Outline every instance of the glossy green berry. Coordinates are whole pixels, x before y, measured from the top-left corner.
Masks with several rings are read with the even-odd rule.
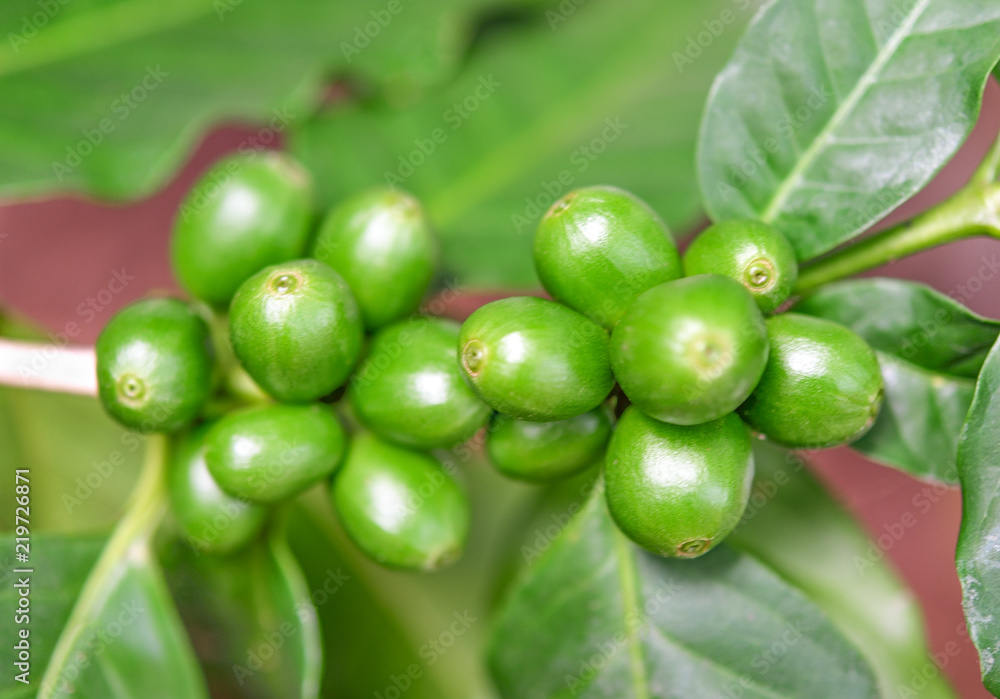
[[[579,189],[569,193],[554,204],[540,222],[534,241],[535,268],[544,287],[555,299],[575,309],[610,330],[637,296],[648,289],[681,276],[681,262],[676,246],[665,225],[646,204],[630,193],[613,187],[596,186]]]
[[[447,447],[469,439],[488,419],[491,409],[476,396],[463,377],[457,360],[459,327],[454,321],[434,318],[421,318],[392,324],[376,334],[365,359],[352,377],[349,390],[351,404],[362,422],[381,436],[411,446],[420,448]]]
[[[342,459],[346,440],[344,430],[330,408],[324,405],[315,404],[309,406],[275,405],[252,407],[229,413],[216,423],[207,435],[205,458],[212,476],[223,490],[237,497],[256,502],[274,502],[294,496],[333,473]]]
[[[183,302],[175,299],[149,299],[134,303],[117,313],[104,328],[96,343],[98,388],[102,404],[113,417],[127,427],[145,432],[172,432],[184,427],[198,416],[208,399],[212,389],[213,358],[208,327],[204,320]]]
[[[690,558],[704,554],[724,539],[741,519],[749,497],[754,470],[750,436],[745,426],[735,414],[698,425],[684,426],[654,420],[631,405],[623,414],[612,437],[605,463],[605,492],[611,516],[626,535],[647,550],[664,556]]]
[[[731,278],[742,284],[754,297],[763,313],[770,313],[779,307],[790,295],[797,278],[798,270],[795,252],[788,240],[775,228],[762,222],[753,220],[733,220],[715,224],[704,231],[691,244],[682,258],[686,275],[717,274]]]
[[[232,156],[221,161],[202,176],[181,205],[173,230],[171,246],[172,265],[180,284],[194,296],[218,307],[226,306],[242,282],[266,266],[302,257],[307,246],[312,205],[312,187],[309,175],[298,163],[282,153],[268,152]]]
[[[255,538],[262,528],[267,516],[267,508],[230,495],[220,488],[209,471],[205,459],[206,437],[211,425],[205,424],[182,436],[172,447],[168,480],[168,490],[173,512],[188,541],[195,550],[216,553],[229,553],[242,548]]]
[[[771,355],[761,381],[739,412],[749,425],[775,442],[793,448],[823,448],[851,442],[863,435],[875,421],[882,402],[883,382],[876,355],[863,339],[846,327],[827,320],[786,312],[767,321],[771,347]]]
[[[593,464],[602,456],[611,434],[611,423],[607,412],[603,406],[568,419],[551,422],[535,422],[520,420],[503,415],[496,415],[491,426],[486,446],[489,458],[499,471],[510,478],[536,483],[551,482],[570,476]]]
[[[615,375],[628,398],[645,413],[660,420],[682,425],[696,424],[716,419],[736,409],[751,393],[761,376],[768,356],[767,334],[764,319],[753,298],[741,285],[728,278],[715,275],[701,275],[665,283],[640,295],[619,322],[611,337],[611,356]]]
[[[606,398],[614,383],[610,367],[607,336],[604,330],[580,314],[555,302],[533,297],[513,297],[492,302],[475,311],[462,326],[459,339],[461,366],[477,394],[493,409],[516,418],[537,421],[551,421],[569,418],[595,408]]]
[[[346,282],[328,266],[315,260],[299,260],[268,267],[253,276],[242,285],[233,300],[230,312],[230,332],[233,349],[243,366],[260,387],[279,400],[287,402],[310,402],[328,394],[344,384],[360,353],[363,337],[363,329],[357,305]]]
[[[469,529],[470,509],[467,497],[458,485],[442,468],[441,464],[429,455],[381,440],[369,433],[362,433],[352,440],[344,465],[332,483],[332,500],[343,526],[356,545],[377,562],[392,567],[426,570],[437,570],[457,560],[463,552]]]
[[[367,328],[375,329],[415,313],[435,272],[437,263],[437,243],[425,213],[417,200],[405,192],[392,189],[379,189],[354,196],[332,210],[323,223],[313,248],[313,256],[330,266],[343,276],[354,292]]]

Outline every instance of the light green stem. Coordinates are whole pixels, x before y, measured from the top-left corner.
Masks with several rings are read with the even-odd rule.
[[[977,178],[966,188],[948,200],[910,221],[878,233],[803,268],[795,288],[795,294],[805,293],[827,283],[842,279],[918,252],[953,241],[978,236],[1000,237],[1000,184],[981,181]]]

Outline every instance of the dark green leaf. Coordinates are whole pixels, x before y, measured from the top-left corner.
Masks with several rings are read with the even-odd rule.
[[[50,658],[60,631],[64,627],[88,573],[95,563],[107,540],[104,536],[64,536],[39,534],[32,537],[29,568],[36,572],[27,575],[11,572],[16,568],[25,567],[14,561],[15,536],[11,535],[0,536],[0,546],[3,553],[0,560],[0,603],[6,614],[13,615],[18,604],[20,585],[25,577],[30,578],[29,618],[25,623],[10,616],[0,627],[0,657],[6,669],[0,680],[0,697],[7,699],[36,697],[42,674]],[[17,668],[13,664],[17,658],[15,647],[20,641],[21,629],[27,629],[30,648],[30,671],[27,684],[16,680],[25,668]]]
[[[860,233],[923,187],[960,147],[976,121],[988,75],[1000,56],[1000,6],[993,0],[911,0],[777,0],[764,7],[715,84],[707,108],[699,148],[699,174],[705,201],[714,220],[749,216],[771,222],[789,236],[801,261],[811,259]]]
[[[375,0],[282,2],[278,0],[94,0],[83,2],[16,0],[0,4],[0,95],[0,193],[18,195],[54,189],[78,189],[110,197],[133,197],[154,190],[177,168],[207,125],[222,118],[262,123],[262,129],[245,149],[273,143],[276,135],[303,122],[318,103],[328,76],[343,72],[384,83],[388,99],[409,101],[418,97],[422,86],[450,74],[473,32],[473,19],[488,3],[484,0],[436,0],[414,3],[409,0]]]
[[[753,554],[811,597],[829,616],[832,622],[862,651],[875,670],[883,697],[910,696],[903,691],[907,687],[922,699],[954,699],[955,695],[942,673],[936,671],[929,680],[925,674],[931,658],[919,605],[889,564],[882,548],[872,542],[853,518],[825,490],[810,473],[801,458],[763,441],[755,445],[756,476],[751,500],[743,522],[728,541],[735,547]]]
[[[281,699],[318,697],[322,670],[322,648],[316,612],[303,576],[280,534],[272,532],[269,536],[254,543],[248,550],[228,556],[201,555],[177,539],[163,556],[169,582],[180,612],[206,674],[213,696],[220,694]],[[332,571],[326,590],[337,591],[345,582]]]
[[[887,278],[867,278],[847,281],[828,285],[804,298],[795,307],[795,311],[825,318],[845,325],[859,334],[875,349],[931,371],[975,379],[987,354],[1000,333],[1000,322],[979,316],[953,299],[917,282]],[[991,274],[1000,269],[995,255],[989,260],[982,258],[986,273]]]
[[[967,422],[961,435],[958,452],[958,467],[963,497],[963,514],[956,556],[956,566],[963,593],[963,605],[970,635],[979,652],[981,669],[985,685],[995,696],[1000,694],[1000,567],[996,564],[1000,556],[1000,499],[997,494],[1000,483],[1000,342],[989,354],[981,372]]]
[[[597,0],[578,6],[567,1],[532,30],[497,38],[476,51],[453,84],[411,109],[393,110],[355,105],[339,108],[293,135],[293,148],[315,173],[327,204],[364,186],[393,184],[412,191],[424,200],[443,237],[445,266],[465,283],[483,286],[526,286],[536,284],[529,243],[540,217],[556,197],[572,188],[596,183],[621,185],[649,201],[671,225],[689,224],[700,210],[694,172],[694,144],[702,104],[710,83],[749,13],[728,0],[634,0],[628,3]],[[695,39],[707,31],[703,22],[718,24],[718,35],[700,44]]]
[[[606,512],[601,490],[515,590],[500,614],[491,646],[490,662],[502,696],[520,699],[560,697],[676,698],[741,696],[749,699],[836,696],[841,699],[878,696],[872,670],[822,613],[802,594],[752,557],[723,547],[695,561],[666,560],[641,551],[617,531]]]

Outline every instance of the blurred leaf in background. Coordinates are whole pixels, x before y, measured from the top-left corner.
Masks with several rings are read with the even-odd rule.
[[[152,193],[180,166],[207,127],[221,120],[248,121],[261,127],[247,147],[273,144],[279,135],[307,120],[331,78],[347,73],[376,84],[397,102],[417,100],[426,85],[442,80],[455,70],[482,16],[498,4],[487,0],[354,0],[348,1],[298,0],[294,2],[227,0],[89,0],[59,1],[15,0],[0,4],[0,114],[0,195],[11,196],[72,189],[119,200]],[[528,5],[530,0],[512,0],[501,7]]]
[[[410,109],[391,109],[382,104],[334,104],[328,113],[294,131],[292,149],[316,174],[325,203],[330,203],[364,186],[388,184],[410,190],[423,199],[442,233],[445,269],[469,285],[495,287],[536,285],[529,245],[537,222],[554,199],[573,188],[596,183],[613,183],[644,197],[673,227],[693,224],[701,207],[693,163],[696,136],[708,87],[753,12],[754,3],[717,0],[695,3],[678,0],[636,0],[628,3],[590,2],[582,5],[566,2],[524,31],[505,33],[475,50],[456,78]]]

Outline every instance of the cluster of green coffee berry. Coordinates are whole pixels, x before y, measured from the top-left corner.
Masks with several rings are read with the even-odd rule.
[[[453,448],[484,430],[489,458],[504,475],[538,484],[567,477],[605,460],[606,493],[612,515],[627,536],[661,555],[698,556],[720,541],[737,523],[747,502],[753,465],[747,424],[787,447],[820,447],[853,440],[871,424],[880,404],[881,380],[873,353],[856,335],[835,324],[789,313],[764,321],[788,297],[797,271],[789,243],[768,226],[751,222],[719,224],[699,236],[682,261],[666,228],[647,206],[627,192],[603,186],[579,190],[558,201],[542,220],[535,241],[536,270],[554,301],[533,297],[508,298],[482,306],[462,325],[418,312],[436,271],[436,242],[420,204],[395,189],[365,192],[341,203],[314,230],[309,174],[284,154],[240,155],[220,162],[197,183],[180,209],[172,239],[172,263],[180,283],[198,302],[151,298],[131,305],[112,318],[97,342],[99,391],[108,412],[131,429],[173,433],[169,490],[177,521],[197,548],[225,553],[243,546],[264,527],[268,507],[329,479],[332,503],[348,535],[367,554],[385,565],[432,570],[456,559],[464,548],[471,514],[467,496],[432,450]],[[632,404],[614,428],[615,382]]]
[[[111,318],[96,344],[99,393],[107,412],[131,429],[173,433],[168,487],[176,519],[196,549],[217,552],[235,551],[254,538],[265,524],[269,507],[334,476],[329,493],[345,529],[362,550],[386,565],[433,570],[460,556],[469,528],[469,503],[460,485],[426,449],[465,439],[484,424],[490,412],[464,384],[457,365],[457,323],[415,315],[436,272],[437,244],[420,204],[409,195],[391,190],[370,191],[350,198],[328,214],[314,232],[312,183],[306,170],[282,153],[238,155],[220,162],[199,180],[180,208],[173,231],[171,257],[176,277],[197,303],[159,297],[134,303]],[[355,369],[361,380],[351,382],[349,402],[338,400]],[[425,409],[408,412],[404,396]],[[389,440],[363,428],[369,422]],[[379,331],[367,343],[366,331]]]
[[[538,480],[570,474],[601,455],[611,431],[601,408],[616,382],[630,403],[615,427],[604,457],[605,494],[611,514],[621,530],[640,545],[661,555],[689,557],[703,554],[722,540],[739,522],[747,504],[753,473],[750,429],[792,448],[820,448],[853,441],[873,424],[882,400],[882,380],[875,354],[858,335],[835,323],[791,313],[765,318],[788,300],[798,273],[792,245],[774,228],[755,221],[732,221],[714,225],[695,239],[682,260],[668,231],[649,206],[627,192],[605,186],[575,190],[555,203],[542,219],[533,243],[536,272],[553,301],[530,297],[510,298],[490,303],[473,313],[460,331],[460,360],[468,381],[485,403],[517,424],[518,445],[545,442],[551,446],[543,453],[495,445],[491,434],[487,448],[498,466],[509,474]]]

